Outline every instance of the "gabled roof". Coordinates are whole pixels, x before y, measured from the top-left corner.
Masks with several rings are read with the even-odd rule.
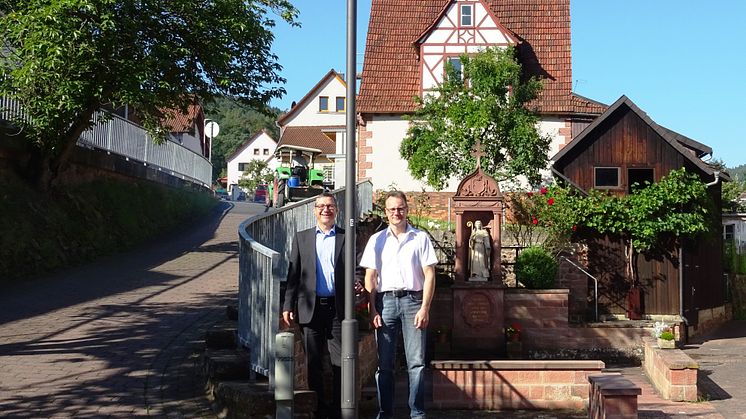
[[[430,32],[435,29],[437,25],[446,15],[450,7],[452,2],[449,1],[444,4],[436,19],[426,28],[422,32],[415,42],[416,43],[420,43],[424,42]],[[520,43],[516,35],[502,25],[489,8],[489,6],[485,4],[486,9],[491,18],[495,20],[496,27],[504,33],[513,45],[514,44]]]
[[[699,157],[711,153],[710,147],[706,146],[659,125],[654,121],[643,111],[638,107],[627,97],[623,95],[600,116],[597,118],[569,143],[551,158],[556,164],[560,163],[567,154],[573,149],[580,146],[602,123],[621,108],[625,107],[631,110],[647,124],[670,145],[689,160],[697,167],[705,173],[711,175],[718,170],[704,162]]]
[[[256,133],[248,139],[241,145],[230,155],[226,157],[226,161],[229,161],[233,159],[237,156],[263,134],[266,134],[274,143],[275,141],[266,129],[263,129]]]
[[[572,92],[572,100],[575,114],[586,114],[594,116],[600,115],[602,113],[608,108],[608,105],[602,103],[589,98],[583,96],[576,93]]]
[[[299,102],[286,113],[280,116],[277,121],[280,126],[285,125],[290,118],[297,114],[297,112],[307,105],[307,103],[313,100],[319,90],[333,79],[337,77],[346,89],[346,84],[342,76],[333,69],[331,69]]]
[[[412,97],[420,94],[421,78],[416,42],[437,19],[451,0],[372,0],[361,86],[357,105],[360,113],[410,113],[416,108]],[[537,102],[539,112],[560,114],[575,112],[575,105],[571,97],[572,79],[570,43],[570,15],[569,0],[484,0],[500,25],[513,33],[520,42],[517,49],[525,74],[541,77],[544,81],[544,89]]]
[[[278,143],[278,148],[283,145],[291,145],[322,150],[321,153],[325,155],[333,154],[337,151],[335,142],[325,135],[319,127],[309,126],[292,126],[285,129]]]

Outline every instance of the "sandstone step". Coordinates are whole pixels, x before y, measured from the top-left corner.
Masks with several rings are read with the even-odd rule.
[[[207,348],[214,349],[233,349],[237,347],[237,330],[235,324],[219,324],[210,328],[205,334],[205,343]]]
[[[221,381],[213,383],[211,391],[214,404],[222,418],[263,418],[275,416],[275,406],[274,393],[268,390],[268,384],[264,382],[230,381]],[[294,392],[294,418],[312,418],[316,407],[316,392],[305,390],[299,390]]]
[[[236,380],[243,379],[248,380],[250,373],[248,353],[246,351],[233,349],[207,349],[203,356],[203,371],[208,380],[216,381],[225,380]]]

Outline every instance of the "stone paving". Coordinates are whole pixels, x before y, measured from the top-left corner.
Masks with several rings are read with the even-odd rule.
[[[214,214],[168,239],[127,254],[115,255],[92,265],[49,277],[14,285],[0,296],[0,417],[137,417],[141,416],[210,417],[204,394],[193,373],[198,363],[196,354],[206,327],[225,317],[225,305],[236,302],[238,265],[237,227],[248,215],[229,210],[229,204],[223,202]],[[255,213],[264,208],[258,204]]]

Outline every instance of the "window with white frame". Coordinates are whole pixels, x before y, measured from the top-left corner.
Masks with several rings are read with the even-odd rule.
[[[460,6],[460,26],[473,26],[473,4],[464,4]]]

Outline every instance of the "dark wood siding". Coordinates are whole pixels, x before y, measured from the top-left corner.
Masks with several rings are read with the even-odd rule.
[[[619,193],[628,189],[627,168],[636,167],[654,168],[655,182],[673,169],[683,167],[686,159],[675,149],[663,139],[647,124],[633,112],[628,110],[624,111],[620,111],[610,116],[595,130],[595,134],[586,137],[584,141],[588,147],[578,147],[570,153],[575,154],[573,159],[564,167],[560,168],[563,174],[574,181],[586,191],[594,187],[594,167],[620,167],[620,182]]]
[[[705,176],[700,168],[662,137],[643,118],[623,104],[599,122],[592,132],[584,133],[585,137],[564,155],[555,166],[563,175],[585,190],[594,188],[594,168],[599,167],[619,167],[619,187],[609,191],[619,194],[626,194],[629,187],[628,168],[653,168],[653,179],[657,182],[672,170],[684,167],[690,172],[702,174],[703,182],[712,182],[712,177]],[[683,243],[682,252],[673,246],[655,255],[638,255],[636,263],[636,279],[642,289],[643,314],[684,314],[691,326],[697,324],[697,311],[723,305],[726,297],[722,265],[722,239],[718,233],[722,227],[716,224],[713,236]],[[618,241],[598,238],[588,241],[588,266],[591,273],[599,279],[601,313],[625,314],[627,307],[627,295],[631,282],[626,273],[623,245]],[[720,184],[708,188],[716,208],[720,208]],[[715,219],[719,220],[720,213],[716,210]]]

